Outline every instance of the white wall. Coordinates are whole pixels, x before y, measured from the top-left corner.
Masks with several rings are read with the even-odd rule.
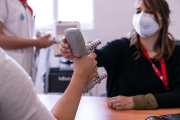
[[[171,12],[171,14],[170,19],[171,17],[171,22],[169,32],[172,33],[172,34],[175,38],[176,39],[180,40],[180,0],[167,0],[169,4]]]
[[[123,37],[127,37],[128,32],[130,32],[133,28],[132,21],[134,6],[134,2],[135,4],[136,0],[94,0],[94,29],[92,30],[83,30],[82,33],[86,41],[90,41],[94,40],[98,38],[102,41],[102,44],[98,47],[101,47],[105,45],[108,41],[111,41],[115,39]],[[173,34],[175,38],[180,40],[180,0],[167,0],[170,6],[171,12],[172,10],[171,19],[172,22],[170,28],[170,32]],[[40,60],[41,62],[39,66],[39,70],[36,82],[36,87],[37,93],[43,93],[43,91],[41,79],[41,73],[44,68],[43,67],[45,58],[45,52],[46,51],[42,50]],[[106,93],[106,80],[103,80],[102,83],[92,90],[94,96],[95,94],[96,96],[96,89],[97,91],[97,95],[104,93]],[[52,66],[54,67],[58,66],[58,62],[59,60],[58,58],[54,58],[51,56],[53,59],[53,63]],[[105,71],[104,68],[100,68],[98,69],[99,73]]]

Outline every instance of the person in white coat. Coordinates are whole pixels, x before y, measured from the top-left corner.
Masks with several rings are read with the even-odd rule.
[[[31,8],[27,3],[26,0],[0,0],[0,46],[5,50],[7,54],[16,60],[25,70],[32,78],[34,82],[35,76],[35,65],[34,60],[35,60],[33,51],[33,47],[42,48],[46,48],[53,44],[47,39],[51,36],[49,35],[43,36],[36,39],[32,39],[33,36],[34,24],[33,10]]]

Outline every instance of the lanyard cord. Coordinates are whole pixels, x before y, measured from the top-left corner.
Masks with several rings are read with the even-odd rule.
[[[144,49],[143,48],[143,52],[146,57],[150,62],[151,63],[154,70],[157,75],[163,83],[167,91],[169,90],[169,86],[167,81],[167,77],[165,63],[164,57],[161,58],[160,62],[161,66],[162,74],[161,73],[159,70],[154,64],[151,60],[146,50]]]
[[[33,11],[31,7],[30,7],[26,1],[27,0],[18,0],[27,7],[28,7],[29,11],[30,11],[32,16],[33,16]]]

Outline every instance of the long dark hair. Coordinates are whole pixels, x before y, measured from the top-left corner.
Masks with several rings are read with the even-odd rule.
[[[151,9],[150,8],[153,10],[153,14],[157,23],[160,25],[160,22],[158,17],[158,13],[159,13],[162,19],[163,23],[163,25],[160,31],[160,34],[157,41],[156,42],[154,46],[154,50],[158,53],[155,57],[156,61],[160,61],[161,58],[165,55],[167,55],[167,59],[171,56],[174,50],[175,46],[174,38],[168,31],[169,26],[170,22],[170,18],[169,16],[171,11],[170,11],[168,3],[167,4],[166,0],[139,0],[138,3],[141,1],[143,1],[144,4],[147,9]],[[133,30],[130,35],[131,41],[131,46],[134,45],[136,46],[137,50],[137,55],[135,59],[137,59],[143,56],[142,48],[141,47],[138,33],[134,30]]]

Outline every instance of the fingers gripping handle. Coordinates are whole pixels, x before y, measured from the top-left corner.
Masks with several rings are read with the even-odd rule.
[[[76,28],[70,28],[65,30],[65,34],[66,42],[70,45],[70,49],[71,48],[73,53],[76,57],[80,57],[89,55],[89,54],[94,52],[94,48],[98,45],[102,43],[98,40],[98,39],[90,43],[85,45],[84,39],[82,35],[80,30]],[[105,73],[101,73],[103,74],[99,75],[94,79],[86,84],[85,89],[84,87],[84,92],[88,92],[91,89],[98,83],[106,77],[106,74]]]
[[[61,38],[55,37],[51,37],[51,36],[47,39],[54,43],[61,43]],[[42,34],[39,30],[38,32],[37,30],[36,35],[37,38],[42,36]]]
[[[66,41],[70,46],[70,47],[72,50],[73,54],[77,57],[85,56],[89,55],[89,54],[94,52],[94,48],[98,46],[100,44],[101,44],[100,40],[98,39],[90,43],[85,45],[84,39],[82,35],[80,30],[76,28],[70,28],[65,30],[65,35]]]
[[[65,30],[65,34],[66,42],[70,45],[70,49],[71,48],[73,53],[76,57],[80,57],[85,55],[86,53],[86,48],[85,44],[84,39],[79,29],[75,28],[70,28]]]
[[[90,90],[97,84],[95,80],[93,79],[92,81],[88,82],[87,83],[84,89],[84,92],[88,92]]]

